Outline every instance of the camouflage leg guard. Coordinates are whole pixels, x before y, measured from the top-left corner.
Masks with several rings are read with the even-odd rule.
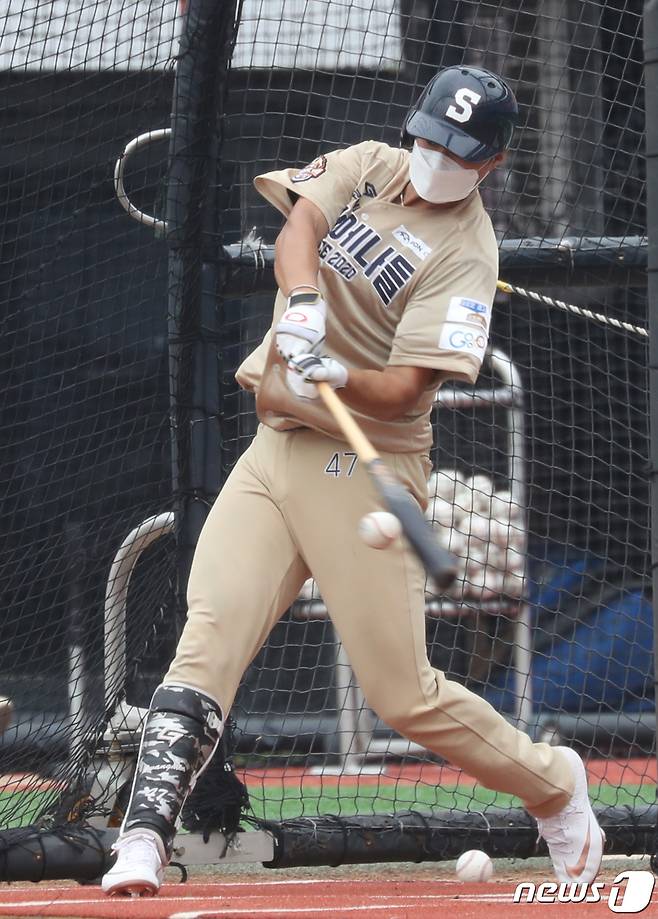
[[[122,834],[139,827],[154,830],[162,838],[169,859],[181,810],[198,777],[209,762],[219,742],[223,727],[221,712],[216,703],[201,692],[184,686],[170,685],[158,687],[154,694],[145,724],[130,798],[121,829]]]

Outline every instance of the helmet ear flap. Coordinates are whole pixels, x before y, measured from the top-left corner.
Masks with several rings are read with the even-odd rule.
[[[408,134],[406,130],[406,126],[408,119],[408,115],[400,132],[399,144],[400,148],[410,150],[413,146],[415,138]]]
[[[444,71],[440,71],[433,76],[423,89],[416,101],[409,110],[403,123],[400,134],[399,146],[404,149],[411,150],[415,140],[415,136],[413,136],[407,131],[407,127],[413,115],[417,112],[421,110],[436,81]]]

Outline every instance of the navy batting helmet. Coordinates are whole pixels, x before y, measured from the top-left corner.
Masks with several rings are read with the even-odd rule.
[[[501,78],[486,70],[469,66],[454,66],[441,71],[432,79],[408,114],[402,129],[401,146],[410,146],[412,138],[418,137],[436,143],[463,160],[470,162],[481,162],[505,150],[509,146],[518,117],[518,106],[513,92]]]

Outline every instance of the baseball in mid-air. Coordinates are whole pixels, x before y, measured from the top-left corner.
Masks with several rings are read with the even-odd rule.
[[[384,549],[390,546],[400,535],[402,531],[398,518],[389,512],[378,511],[367,514],[361,519],[358,526],[359,537],[369,546],[376,549]]]
[[[470,850],[463,853],[456,862],[456,874],[459,880],[470,882],[486,882],[493,876],[493,863],[489,856],[484,852],[480,850]]]

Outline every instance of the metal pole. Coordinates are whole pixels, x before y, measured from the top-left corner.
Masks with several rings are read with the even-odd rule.
[[[215,0],[189,0],[183,24],[172,107],[166,221],[169,256],[169,346],[173,485],[175,502],[178,561],[178,607],[183,608],[189,570],[199,534],[220,485],[220,418],[221,400],[217,343],[224,270],[219,257],[214,186],[223,97],[234,29],[236,1],[220,3]]]
[[[648,255],[648,314],[650,334],[649,358],[651,481],[651,550],[654,632],[654,684],[656,695],[657,731],[658,727],[658,617],[658,122],[654,114],[658,111],[658,0],[646,0],[644,10],[645,99],[646,123],[647,216],[647,227],[649,240]],[[658,870],[658,827],[651,860],[654,871]]]

